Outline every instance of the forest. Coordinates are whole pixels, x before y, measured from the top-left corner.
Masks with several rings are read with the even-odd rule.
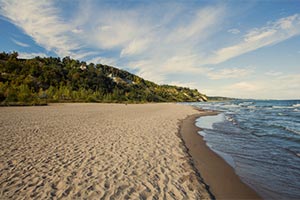
[[[110,66],[79,61],[68,57],[61,58],[51,57],[37,57],[30,59],[20,59],[17,52],[7,53],[3,51],[0,55],[0,105],[42,105],[51,102],[104,102],[127,103],[164,102],[185,102],[206,101],[207,97],[196,90],[183,87],[164,85],[159,85],[123,70]]]

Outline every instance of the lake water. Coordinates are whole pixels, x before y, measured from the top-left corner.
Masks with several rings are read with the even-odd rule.
[[[193,105],[204,109],[220,111],[220,115],[197,118],[196,125],[204,129],[198,133],[203,136],[208,146],[225,159],[235,170],[242,180],[253,188],[265,199],[300,199],[300,100],[282,100],[278,101],[272,100],[267,101],[257,100],[235,100],[237,101],[198,103],[190,103]]]

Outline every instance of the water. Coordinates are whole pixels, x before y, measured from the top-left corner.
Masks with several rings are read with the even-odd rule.
[[[265,199],[300,199],[300,100],[261,101],[257,100],[235,100],[237,101],[201,103],[192,103],[192,105],[205,109],[221,111],[220,115],[203,117],[197,119],[196,125],[204,129],[199,133],[203,136],[209,147],[225,159],[235,170],[242,180],[254,189]]]

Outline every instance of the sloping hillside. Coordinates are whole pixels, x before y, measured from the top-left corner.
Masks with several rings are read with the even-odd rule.
[[[44,58],[37,57],[32,59],[18,59],[18,55],[16,52],[9,54],[4,52],[0,54],[0,100],[1,104],[16,103],[26,103],[37,104],[43,102],[130,102],[175,102],[198,101],[207,101],[206,96],[193,89],[181,87],[165,85],[159,85],[123,70],[118,69],[110,66],[99,64],[88,64],[66,57],[62,59],[50,57]]]

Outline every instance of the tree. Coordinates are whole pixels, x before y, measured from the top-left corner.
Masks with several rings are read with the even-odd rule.
[[[123,102],[127,101],[136,102],[143,102],[184,101],[198,101],[203,95],[197,91],[174,86],[162,85],[158,85],[152,82],[143,79],[126,71],[109,66],[100,64],[89,64],[67,57],[61,58],[48,57],[44,58],[38,57],[31,59],[18,59],[18,52],[8,53],[0,53],[0,103],[15,102],[26,102],[30,104],[46,99],[50,101],[86,101]]]
[[[23,84],[21,85],[20,85],[18,89],[17,96],[19,102],[30,102],[32,99],[32,93],[28,86],[28,85]]]

